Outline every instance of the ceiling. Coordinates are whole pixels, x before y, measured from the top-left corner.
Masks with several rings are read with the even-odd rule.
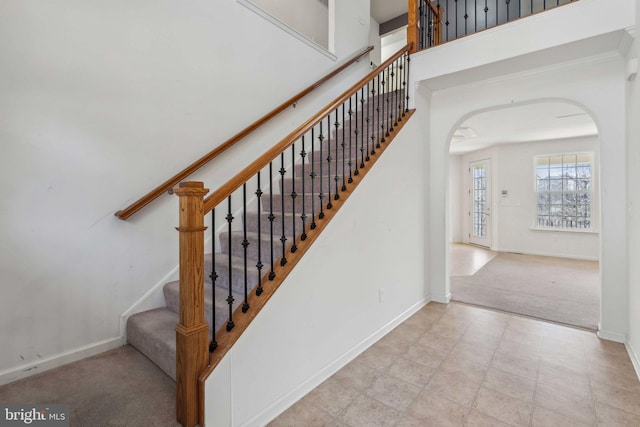
[[[465,120],[455,132],[451,142],[450,154],[461,154],[486,148],[497,144],[527,142],[596,135],[597,127],[589,115],[578,106],[562,102],[541,102],[479,113]]]
[[[408,0],[370,0],[370,13],[374,20],[380,24],[388,21],[396,17],[407,13],[408,9]]]

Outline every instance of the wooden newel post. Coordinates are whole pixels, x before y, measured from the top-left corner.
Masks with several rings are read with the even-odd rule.
[[[203,200],[208,191],[201,182],[184,182],[174,188],[174,192],[179,198],[179,227],[175,228],[179,231],[180,257],[180,307],[179,322],[176,328],[176,381],[177,403],[177,419],[184,427],[193,427],[199,423],[200,404],[198,378],[207,367],[208,359],[208,326],[204,318],[204,231],[208,228],[204,226],[204,217]]]
[[[412,44],[410,52],[412,54],[418,52],[419,48],[419,38],[418,17],[419,11],[418,2],[422,0],[408,0],[408,17],[407,38],[407,42]]]

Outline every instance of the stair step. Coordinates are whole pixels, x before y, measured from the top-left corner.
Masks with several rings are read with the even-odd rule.
[[[247,247],[247,258],[255,263],[259,260],[258,255],[258,242],[260,242],[261,260],[263,264],[268,265],[270,262],[271,245],[270,230],[263,233],[259,236],[256,232],[251,232],[247,231],[247,240],[249,244]],[[231,236],[231,255],[244,259],[244,249],[241,244],[244,238],[243,231],[232,231]],[[273,241],[274,263],[282,254],[282,244],[280,240],[281,235],[277,234],[274,229]],[[221,232],[220,237],[221,251],[224,253],[229,253],[229,232]],[[285,249],[287,253],[292,242],[292,236],[286,236]]]
[[[173,379],[176,380],[176,335],[175,328],[179,321],[179,317],[177,313],[167,308],[159,308],[131,315],[127,322],[127,341],[151,360]]]
[[[335,172],[334,168],[331,169],[332,175],[317,176],[313,180],[308,177],[305,177],[304,182],[304,192],[310,194],[313,192],[314,197],[316,197],[316,206],[317,208],[319,195],[321,189],[324,196],[324,203],[328,202],[327,195],[330,189],[332,197],[336,190]],[[283,183],[283,187],[285,194],[290,193],[295,184],[295,191],[300,194],[303,190],[303,182],[302,177],[296,177],[294,178],[284,178]],[[342,186],[342,168],[340,165],[338,176],[338,190],[341,190]],[[348,179],[349,175],[348,165],[346,169],[345,179]],[[355,162],[352,168],[352,175],[355,170]],[[327,173],[326,168],[323,167],[323,174]]]
[[[229,311],[227,300],[228,294],[228,289],[215,285],[215,326],[216,330],[225,325],[228,319]],[[179,282],[175,281],[166,284],[163,288],[167,309],[175,313],[179,313]],[[212,310],[212,296],[211,291],[212,287],[210,283],[205,283],[204,291],[205,299],[205,309],[204,307],[205,320],[209,325],[209,336],[212,336],[211,328],[213,315]],[[244,291],[235,293],[232,289],[232,295],[234,299],[232,306],[232,310],[234,310],[243,303]],[[257,280],[253,283],[249,283],[248,287],[255,287]],[[248,288],[248,292],[252,291]]]
[[[282,212],[282,194],[273,194],[273,212],[275,213]],[[261,196],[261,212],[270,212],[270,197],[267,193]],[[284,194],[284,212],[291,212],[293,208],[293,200],[289,194]],[[299,192],[295,200],[296,212],[301,210],[303,194]],[[310,207],[313,196],[309,193],[304,195],[305,210]],[[312,171],[308,165],[305,169],[305,174],[308,175]],[[297,165],[295,170],[298,170]],[[315,195],[317,201],[317,194],[316,196]]]

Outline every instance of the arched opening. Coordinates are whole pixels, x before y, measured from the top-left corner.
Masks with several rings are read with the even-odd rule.
[[[597,330],[600,316],[600,215],[599,168],[600,146],[597,126],[589,113],[579,105],[563,100],[539,100],[531,102],[472,112],[461,119],[452,131],[449,146],[449,201],[450,283],[452,300],[478,305],[589,329]]]

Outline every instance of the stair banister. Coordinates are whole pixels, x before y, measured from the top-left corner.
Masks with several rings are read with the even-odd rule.
[[[317,124],[329,114],[351,97],[361,86],[378,74],[380,70],[384,69],[392,64],[405,53],[410,52],[413,44],[409,43],[387,60],[356,83],[341,96],[337,98],[266,152],[213,193],[204,200],[204,209],[205,213],[209,212],[216,206],[223,201],[252,177],[265,167],[278,155],[288,148],[296,141],[308,132]]]
[[[295,104],[305,96],[324,83],[344,70],[374,49],[372,45],[361,52],[355,55],[346,62],[299,93],[287,100],[277,107],[238,133],[197,160],[177,174],[170,178],[130,205],[123,209],[116,212],[115,216],[122,220],[126,220],[140,210],[152,202],[163,194],[171,191],[173,187],[230,148],[244,138],[291,106]]]

